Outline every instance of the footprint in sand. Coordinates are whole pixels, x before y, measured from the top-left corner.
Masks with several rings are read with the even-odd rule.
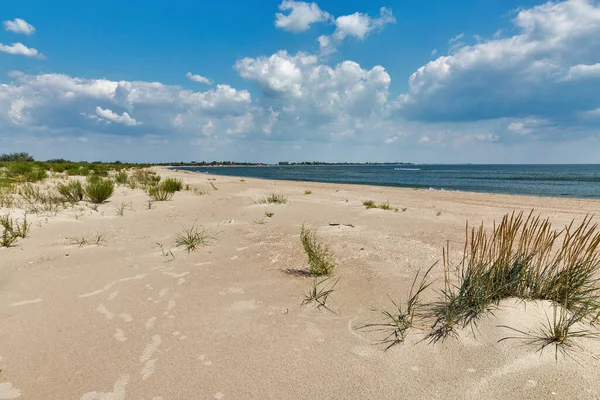
[[[102,304],[97,307],[97,311],[104,315],[108,320],[110,320],[114,318],[114,314],[109,311],[106,307],[106,306]]]
[[[113,335],[115,339],[121,342],[123,342],[127,340],[127,338],[125,335],[124,331],[121,331],[123,330],[117,328],[115,331],[114,335]]]
[[[125,400],[126,391],[125,389],[129,381],[130,375],[124,375],[116,381],[113,388],[113,392],[103,393],[105,392],[89,392],[83,395],[79,400]]]
[[[109,299],[109,301],[114,299],[118,296],[119,292],[117,291],[113,291],[115,292],[110,293],[107,299],[108,301]]]
[[[153,374],[155,369],[155,364],[158,358],[152,359],[152,357],[157,350],[160,345],[162,341],[160,335],[153,335],[151,342],[146,346],[140,358],[140,362],[144,364],[141,373],[143,381],[147,379]]]
[[[16,399],[20,397],[21,397],[21,391],[18,389],[13,387],[11,383],[9,382],[0,382],[0,399]]]
[[[126,313],[121,313],[120,315],[119,313],[119,318],[120,318],[126,322],[130,323],[133,319],[131,315]]]
[[[149,330],[153,328],[157,319],[158,318],[154,317],[155,316],[151,317],[146,321],[145,326],[146,329]]]

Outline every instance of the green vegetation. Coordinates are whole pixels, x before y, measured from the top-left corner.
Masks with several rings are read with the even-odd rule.
[[[109,179],[103,178],[99,178],[87,183],[84,189],[85,194],[89,201],[95,204],[101,204],[103,203],[114,194],[114,183]]]
[[[312,194],[312,191],[310,190],[305,190],[304,193],[304,195],[308,195]]]
[[[114,178],[116,183],[120,185],[124,185],[128,184],[129,180],[129,175],[124,171],[119,171],[115,174]]]
[[[171,178],[171,177],[164,180],[161,185],[162,185],[165,190],[170,192],[172,193],[183,190],[183,183],[181,179],[175,178]]]
[[[15,220],[8,215],[0,216],[0,226],[2,229],[2,234],[0,237],[0,247],[10,247],[14,245],[18,238],[25,238],[29,235],[31,224],[27,221],[27,217],[26,213],[22,221],[20,223],[18,219]]]
[[[165,184],[166,181],[160,184],[153,186],[148,187],[147,192],[151,199],[155,201],[169,201],[174,196],[174,192],[170,190]]]
[[[316,229],[307,229],[303,224],[300,236],[303,247],[308,257],[309,269],[312,275],[315,276],[330,275],[336,267],[334,256],[327,245],[321,242],[316,233]]]
[[[265,197],[260,198],[257,202],[257,203],[262,204],[283,204],[287,203],[287,197],[281,194],[274,194],[274,193],[270,195]]]
[[[88,245],[94,245],[99,246],[103,244],[107,244],[103,234],[97,233],[96,233],[89,238],[81,236],[83,237],[72,238],[70,239],[70,243],[71,245],[75,245],[79,247],[82,247]]]
[[[216,235],[212,233],[203,227],[199,227],[194,224],[191,228],[185,229],[180,233],[176,237],[175,242],[177,247],[183,247],[189,254],[191,251],[195,251],[200,247],[207,246],[211,244],[216,239]]]
[[[71,180],[67,183],[58,183],[56,187],[59,194],[63,197],[65,201],[73,204],[83,200],[84,194],[84,190],[82,185],[79,180]]]
[[[394,210],[392,211],[398,212],[398,208],[394,208],[390,206],[389,202],[385,202],[378,205],[373,201],[372,200],[368,200],[363,202],[363,205],[368,209],[378,208],[384,210]],[[403,211],[405,210],[404,208]]]
[[[417,318],[421,315],[423,306],[421,295],[433,282],[427,282],[427,277],[431,270],[436,264],[428,269],[423,276],[416,291],[415,286],[419,277],[420,271],[416,274],[411,287],[405,307],[391,300],[394,306],[394,311],[390,312],[385,310],[379,311],[383,317],[383,321],[378,323],[366,323],[358,329],[370,329],[384,334],[384,337],[378,342],[388,349],[397,344],[403,343],[408,333],[414,325],[415,318]]]
[[[265,214],[264,215],[269,218],[271,218],[274,214],[273,212],[265,211]]]
[[[324,284],[332,277],[327,277],[319,281],[318,281],[316,277],[313,280],[312,285],[309,291],[305,296],[304,300],[302,301],[301,306],[307,305],[311,303],[315,305],[317,309],[324,308],[332,312],[336,313],[330,309],[326,304],[329,297],[334,291],[334,289],[340,279],[338,278],[332,285],[328,287]]]

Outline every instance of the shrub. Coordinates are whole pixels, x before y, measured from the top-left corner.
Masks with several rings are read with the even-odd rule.
[[[328,246],[320,241],[316,233],[316,229],[308,229],[303,225],[301,229],[301,235],[300,233],[301,242],[308,257],[309,269],[312,275],[316,276],[329,275],[332,273],[336,266],[333,255]]]
[[[76,203],[83,200],[84,195],[84,191],[81,182],[77,180],[73,180],[65,184],[60,182],[57,186],[57,190],[60,195],[68,202],[72,203]]]
[[[104,178],[100,178],[96,181],[88,182],[85,187],[85,194],[90,201],[95,204],[101,204],[103,203],[114,194],[114,184],[111,180]]]

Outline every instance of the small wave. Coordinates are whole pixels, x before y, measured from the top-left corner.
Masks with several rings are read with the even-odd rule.
[[[420,168],[394,168],[394,170],[399,171],[420,171]]]

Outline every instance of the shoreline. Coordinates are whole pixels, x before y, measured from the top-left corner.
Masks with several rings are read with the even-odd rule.
[[[586,197],[557,196],[522,194],[498,192],[478,191],[461,190],[430,187],[419,187],[404,185],[391,185],[372,183],[342,182],[329,182],[313,180],[297,179],[280,179],[272,178],[252,177],[241,175],[221,175],[208,172],[194,171],[180,167],[172,166],[160,166],[153,168],[175,171],[185,171],[188,173],[196,173],[202,175],[209,175],[212,177],[226,177],[238,179],[253,179],[265,181],[284,182],[292,182],[315,183],[337,185],[352,185],[359,186],[409,190],[416,191],[435,191],[451,193],[466,193],[478,195],[513,196],[532,198],[551,199],[565,199],[574,200],[593,201],[600,202],[600,197],[596,198]],[[232,168],[236,166],[203,167],[195,167],[191,166],[186,168]],[[253,166],[251,167],[263,168],[259,166]],[[270,167],[280,167],[275,165]],[[247,168],[247,166],[237,166],[242,167]]]

